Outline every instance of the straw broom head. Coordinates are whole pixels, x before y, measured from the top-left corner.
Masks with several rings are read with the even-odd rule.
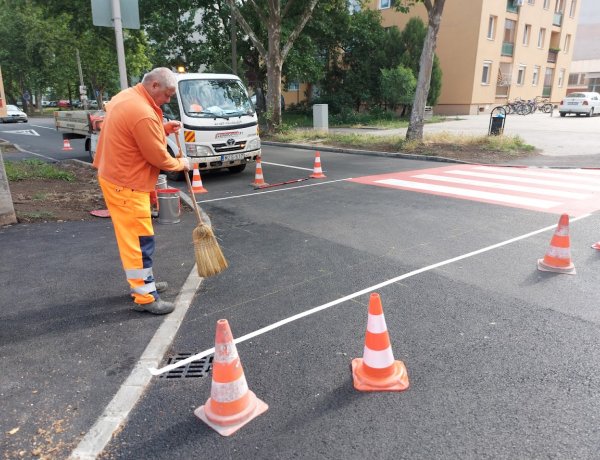
[[[193,231],[193,240],[197,269],[199,277],[208,277],[213,276],[221,272],[229,266],[224,256],[213,232],[210,226],[200,222]]]

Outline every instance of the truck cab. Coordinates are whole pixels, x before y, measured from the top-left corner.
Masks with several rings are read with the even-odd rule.
[[[258,122],[256,112],[245,87],[237,76],[228,74],[187,73],[177,75],[178,85],[176,97],[172,98],[171,102],[162,106],[163,114],[168,120],[179,120],[182,124],[179,134],[181,145],[191,162],[198,165],[199,170],[229,169],[230,172],[237,173],[244,170],[247,163],[254,162],[261,154],[261,142],[259,137]],[[177,145],[171,136],[167,136],[169,154],[176,157],[178,153]],[[183,177],[181,172],[165,172],[170,180],[179,180]]]

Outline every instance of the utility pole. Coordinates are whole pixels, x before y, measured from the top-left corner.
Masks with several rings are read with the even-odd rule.
[[[126,70],[123,37],[123,33],[120,0],[112,0],[112,14],[114,23],[116,42],[118,65],[120,77],[120,84],[121,90],[128,88],[127,75]]]
[[[80,82],[79,89],[80,100],[81,100],[84,110],[88,110],[88,105],[87,92],[84,83],[82,70],[80,56],[79,51],[80,50],[76,49],[76,54],[79,77]]]
[[[237,42],[236,37],[237,39],[236,28],[236,21],[235,16],[231,15],[231,25],[230,30],[231,36],[230,36],[232,51],[231,49],[232,57],[232,73],[237,75]]]

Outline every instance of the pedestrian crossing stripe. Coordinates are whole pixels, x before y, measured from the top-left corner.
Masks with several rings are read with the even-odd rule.
[[[590,169],[567,169],[523,168],[475,165],[455,165],[445,167],[419,170],[405,171],[350,179],[351,182],[469,200],[559,214],[567,213],[573,216],[583,215],[600,209],[600,170]]]
[[[40,136],[35,130],[29,129],[31,130],[14,130],[4,131],[0,131],[0,133],[7,134],[16,134],[23,135]]]

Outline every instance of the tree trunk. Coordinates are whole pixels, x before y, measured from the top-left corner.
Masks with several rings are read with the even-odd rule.
[[[279,8],[273,8],[270,14],[268,25],[268,58],[266,63],[267,67],[267,132],[271,134],[277,131],[281,124],[281,105],[280,101],[281,89],[282,60],[280,48],[281,42],[281,12]]]
[[[445,0],[436,0],[432,7],[431,2],[424,2],[428,11],[428,29],[420,59],[420,65],[416,91],[407,132],[406,139],[422,141],[423,137],[424,111],[430,87],[431,78],[434,56],[441,19],[443,9]]]

